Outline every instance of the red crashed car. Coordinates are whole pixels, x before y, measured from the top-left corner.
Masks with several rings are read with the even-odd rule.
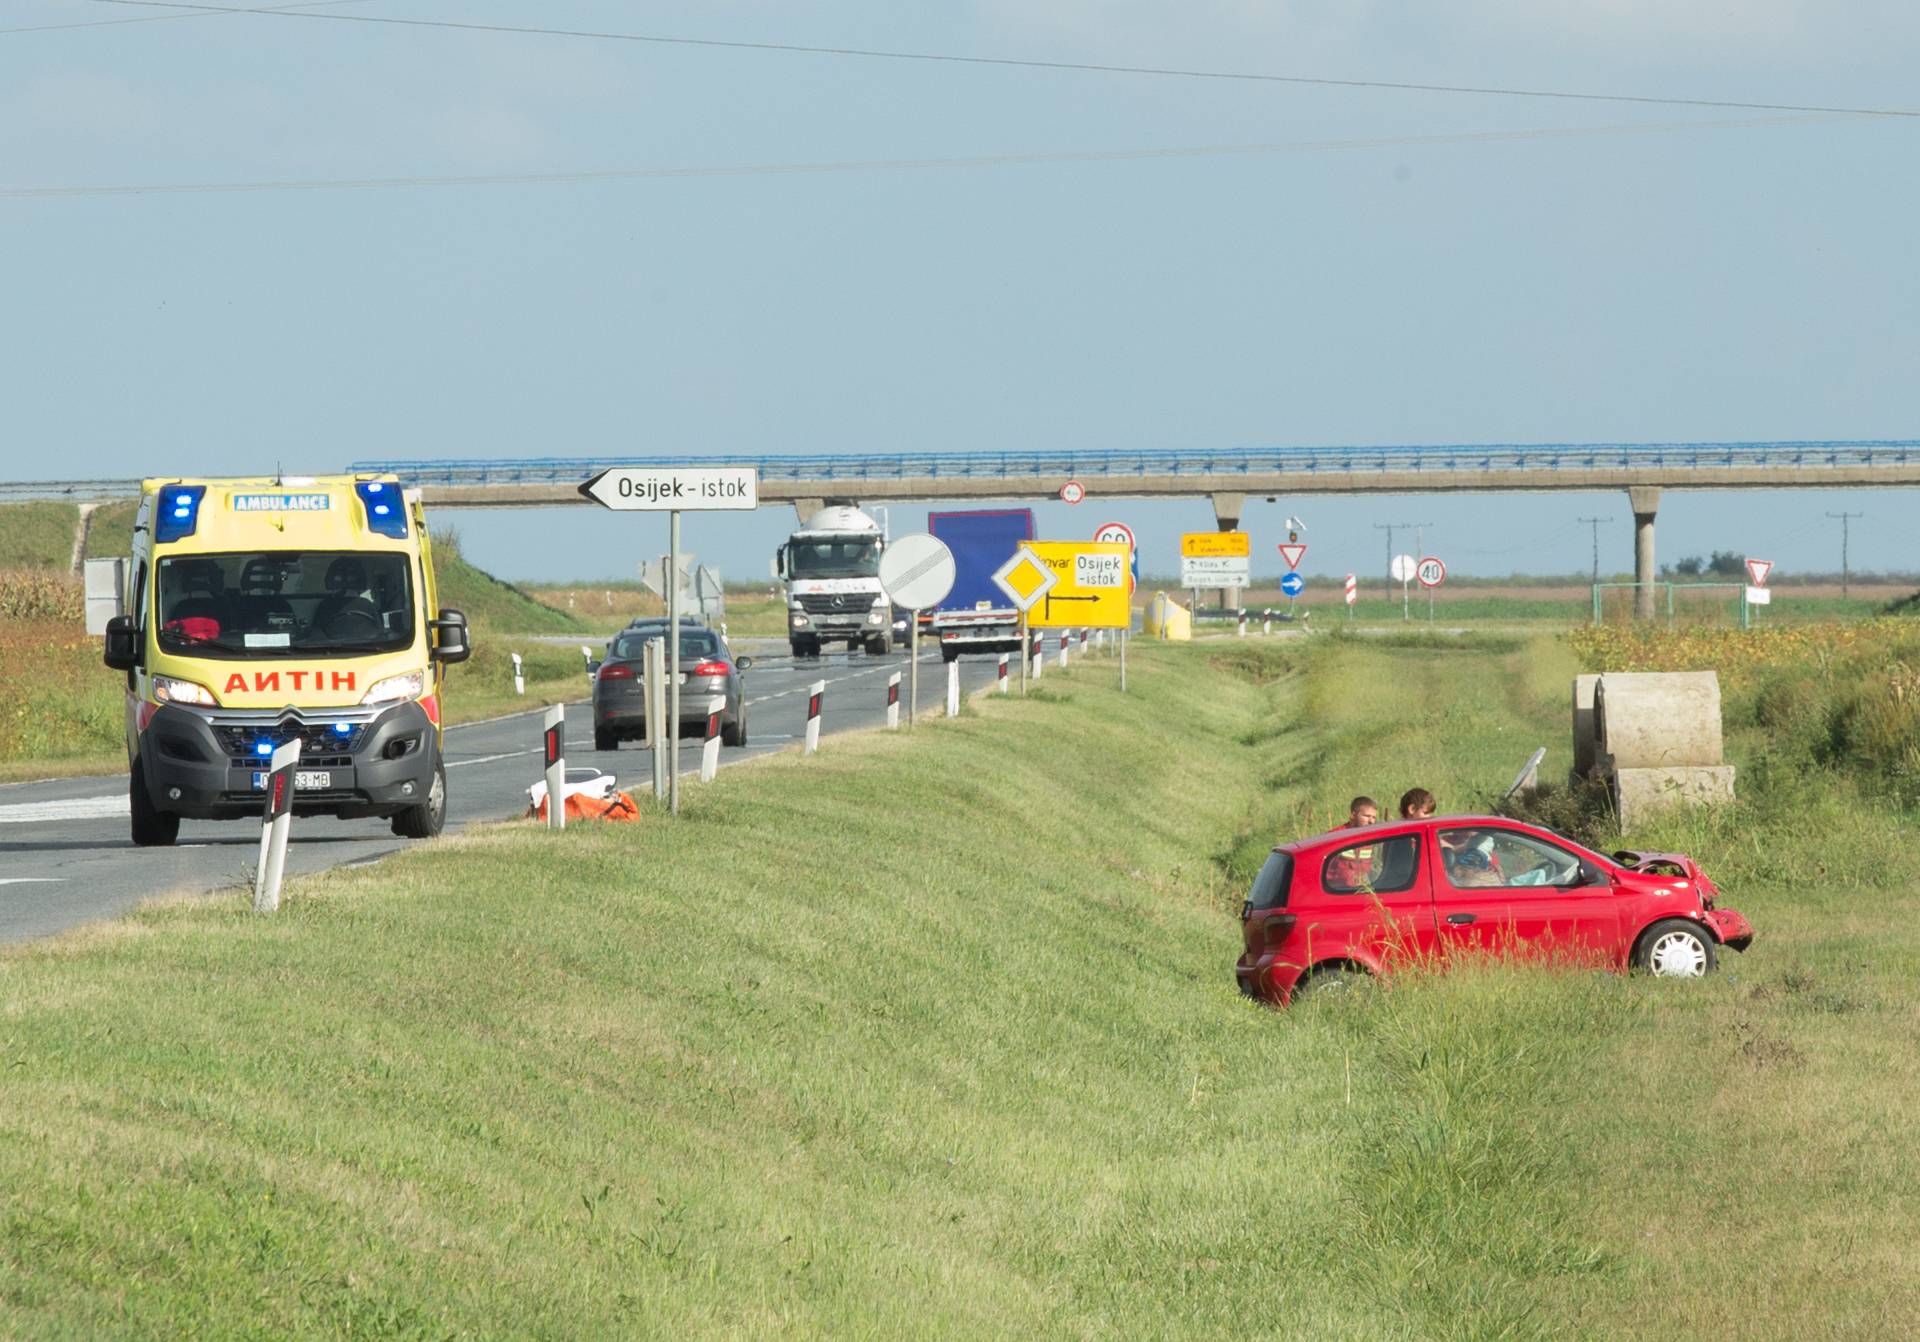
[[[1242,910],[1244,949],[1235,971],[1247,995],[1282,1005],[1304,989],[1390,973],[1397,963],[1441,963],[1466,951],[1597,964],[1673,977],[1698,977],[1714,969],[1718,947],[1744,951],[1754,936],[1744,916],[1716,906],[1719,892],[1691,859],[1680,855],[1621,852],[1605,858],[1551,831],[1502,817],[1465,816],[1421,819],[1334,831],[1273,849]]]

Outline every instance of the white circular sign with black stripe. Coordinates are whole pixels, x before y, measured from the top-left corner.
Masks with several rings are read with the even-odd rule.
[[[916,611],[930,608],[946,597],[952,588],[956,574],[955,561],[949,548],[935,536],[921,533],[902,536],[889,542],[880,562],[878,577],[892,604]]]

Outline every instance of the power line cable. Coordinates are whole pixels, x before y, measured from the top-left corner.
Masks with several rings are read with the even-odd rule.
[[[315,9],[354,4],[366,4],[372,0],[308,0],[305,4],[226,9],[191,8],[189,12],[174,12],[146,16],[25,26],[0,29],[0,34],[41,32],[153,23],[172,20],[215,17],[225,13],[250,14],[267,14],[296,9]]]
[[[940,158],[849,160],[776,164],[587,170],[569,172],[267,180],[257,181],[0,187],[0,200],[156,194],[198,194],[581,183],[606,181],[820,174],[871,171],[981,169],[998,167],[1349,151],[1396,147],[1499,143],[1809,124],[1851,119],[1840,115],[1817,115],[1507,131],[1147,149],[1039,152]]]
[[[1736,110],[1920,118],[1920,109],[1847,107],[1505,87],[1323,77],[1001,57],[706,38],[384,16],[301,12],[297,10],[248,10],[230,6],[172,3],[167,0],[94,0],[98,3],[270,14],[276,17],[507,34],[549,36],[658,45],[960,65],[1337,88]]]

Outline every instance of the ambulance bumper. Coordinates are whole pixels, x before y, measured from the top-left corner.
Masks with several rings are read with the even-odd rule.
[[[170,705],[160,707],[140,737],[139,754],[151,803],[158,810],[191,819],[257,818],[262,813],[267,760],[258,750],[298,736],[302,743],[293,806],[295,815],[333,815],[341,818],[388,817],[427,799],[439,758],[438,732],[417,701],[379,709],[285,711],[276,714],[223,712]]]

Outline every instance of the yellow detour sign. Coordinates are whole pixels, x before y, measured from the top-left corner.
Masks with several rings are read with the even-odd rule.
[[[1250,558],[1250,533],[1234,531],[1235,532],[1187,533],[1182,535],[1181,554],[1183,558]]]
[[[1131,622],[1129,546],[1119,543],[1034,541],[1022,546],[1052,572],[1056,580],[1026,612],[1030,628],[1128,628]]]

